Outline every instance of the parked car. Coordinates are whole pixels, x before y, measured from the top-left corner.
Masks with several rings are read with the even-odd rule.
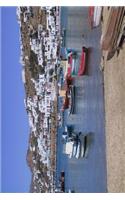
[[[88,48],[84,47],[82,47],[82,52],[80,60],[80,64],[78,72],[78,76],[84,75],[85,73],[87,61]]]

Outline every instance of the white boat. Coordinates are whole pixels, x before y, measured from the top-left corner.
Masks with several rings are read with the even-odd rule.
[[[82,158],[86,158],[88,154],[89,145],[87,144],[89,144],[88,139],[89,136],[87,135],[79,135],[81,136],[76,136],[76,139],[75,139],[71,141],[67,141],[64,148],[64,153],[68,155],[69,158],[74,158],[78,159]]]
[[[93,22],[93,27],[96,27],[100,25],[101,17],[102,7],[98,6],[96,7],[94,7],[94,11]]]
[[[101,18],[102,8],[103,7],[97,6],[98,7],[90,6],[88,11],[89,13],[89,21],[92,29],[93,28],[94,28],[100,25]]]

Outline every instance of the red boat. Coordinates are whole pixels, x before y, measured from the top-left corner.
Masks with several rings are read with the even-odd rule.
[[[82,51],[80,62],[80,66],[78,72],[78,76],[84,75],[85,73],[86,66],[87,54],[88,50],[85,46],[84,48],[83,46]]]
[[[71,66],[69,66],[67,71],[67,75],[66,80],[68,76],[68,79],[71,75],[71,73],[72,69]]]

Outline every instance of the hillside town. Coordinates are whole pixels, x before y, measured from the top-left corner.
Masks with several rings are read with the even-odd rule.
[[[59,7],[39,7],[37,11],[31,7],[17,7],[17,14],[18,20],[20,27],[20,44],[21,52],[20,61],[23,66],[22,75],[22,79],[25,85],[27,84],[26,75],[26,68],[30,67],[31,73],[31,77],[30,81],[34,88],[35,93],[36,94],[32,96],[28,94],[24,100],[25,107],[27,111],[29,120],[30,130],[30,134],[29,145],[27,155],[27,161],[30,167],[32,172],[31,192],[52,192],[54,188],[53,178],[53,174],[55,170],[55,165],[56,159],[54,151],[55,151],[56,145],[55,139],[56,135],[56,124],[57,100],[57,82],[56,84],[57,77],[58,59],[58,54],[60,42],[60,35]],[[31,18],[34,18],[35,12],[39,12],[37,14],[43,11],[44,15],[45,25],[38,23],[38,27],[34,27],[30,21]],[[22,29],[23,26],[28,28],[28,36],[29,38],[28,49],[25,49],[23,38],[24,37]],[[39,18],[44,16],[39,14]],[[28,51],[30,51],[30,55],[28,55]],[[30,65],[27,67],[27,63]]]

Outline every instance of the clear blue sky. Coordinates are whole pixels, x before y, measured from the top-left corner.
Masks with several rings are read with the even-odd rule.
[[[1,30],[0,32],[0,193],[1,191]],[[1,7],[0,9],[0,31],[1,29]]]
[[[19,45],[19,27],[17,22],[16,13],[16,7],[3,7],[2,10],[2,192],[29,192],[30,181],[31,179],[31,174],[26,162],[26,155],[28,143],[29,128],[28,127],[28,120],[23,101],[25,95],[24,88],[22,81],[21,74],[22,67],[19,63],[20,50]]]

